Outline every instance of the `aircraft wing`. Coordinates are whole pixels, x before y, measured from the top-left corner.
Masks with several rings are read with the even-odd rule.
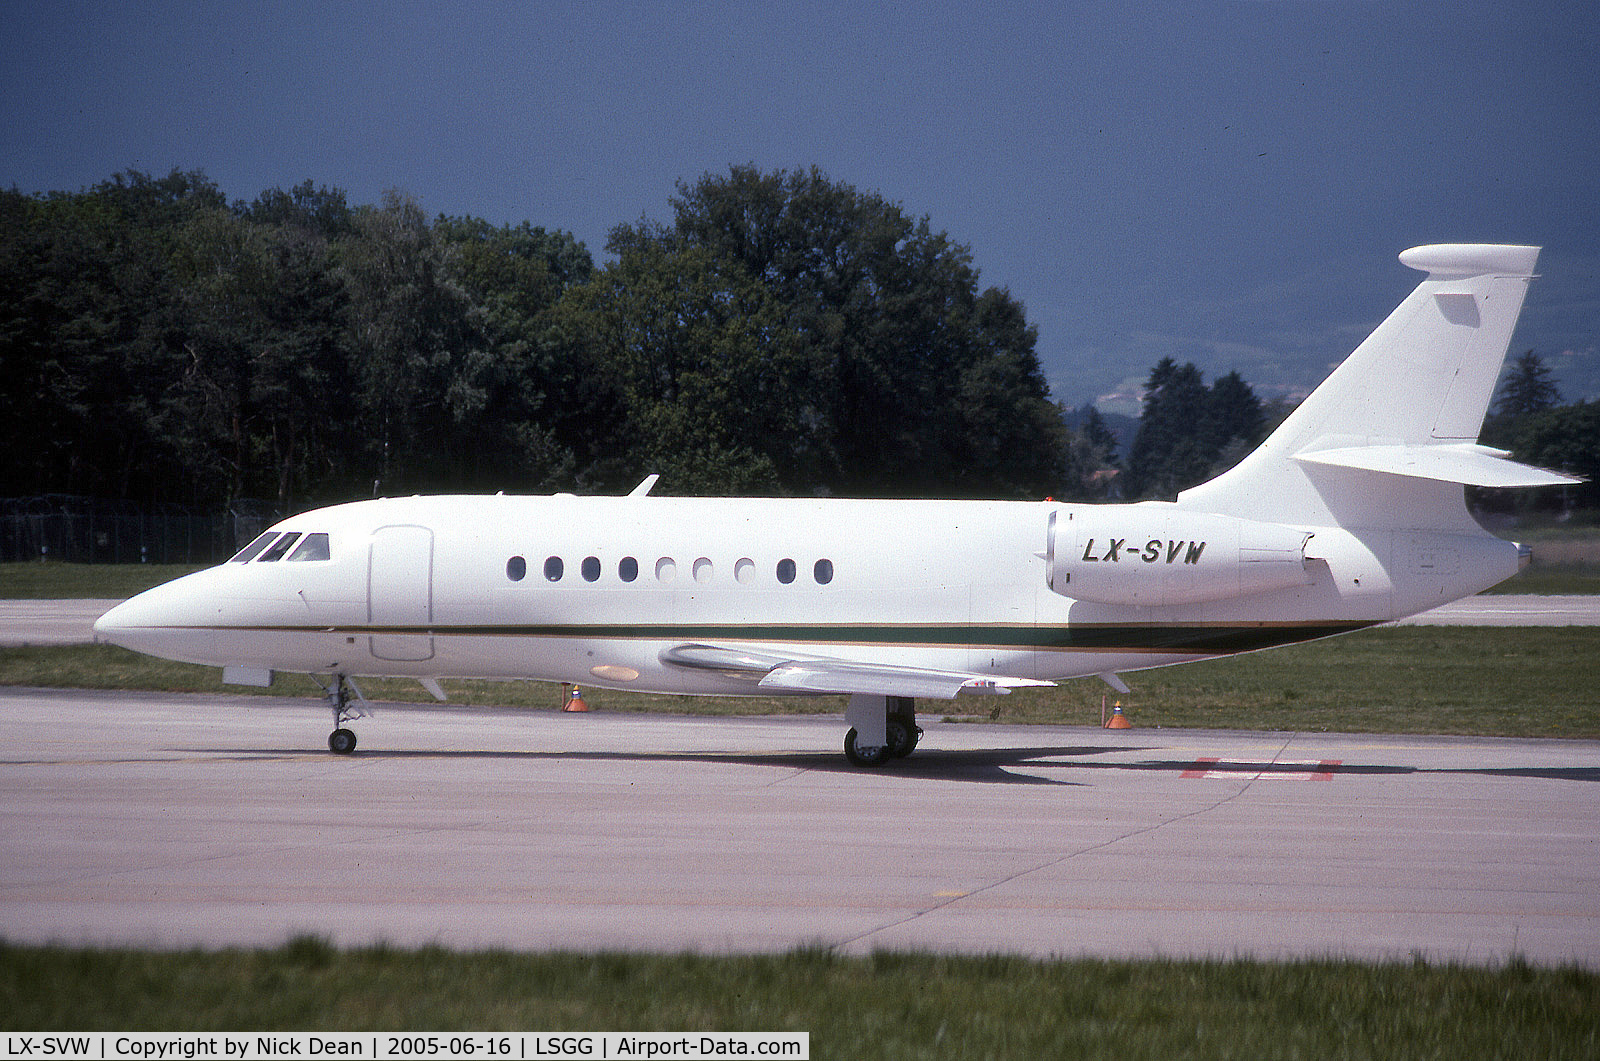
[[[795,657],[701,644],[686,644],[664,650],[660,656],[664,663],[689,669],[706,670],[753,681],[761,688],[776,691],[875,695],[951,699],[963,692],[994,695],[1008,694],[1013,688],[1052,686],[1054,682],[1025,678],[810,657]]]

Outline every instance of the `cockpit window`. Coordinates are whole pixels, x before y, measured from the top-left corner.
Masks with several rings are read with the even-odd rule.
[[[300,532],[290,532],[285,534],[259,557],[259,562],[271,562],[279,560],[284,556],[301,536]]]
[[[287,558],[289,562],[302,561],[325,561],[330,559],[329,535],[324,532],[308,533],[295,549]]]
[[[260,535],[232,557],[229,562],[245,563],[255,558],[272,541],[277,537],[279,532],[275,530],[270,530]]]

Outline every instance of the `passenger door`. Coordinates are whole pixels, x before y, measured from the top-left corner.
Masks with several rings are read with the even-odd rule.
[[[380,527],[372,536],[369,555],[368,590],[368,617],[371,655],[376,659],[391,661],[421,661],[433,658],[431,573],[434,536],[429,528],[411,525]]]

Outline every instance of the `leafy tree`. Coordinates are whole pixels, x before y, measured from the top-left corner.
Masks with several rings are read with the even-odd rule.
[[[1202,374],[1192,362],[1180,366],[1168,356],[1153,367],[1147,380],[1140,426],[1129,454],[1128,495],[1133,496],[1174,498],[1180,491],[1208,479],[1237,463],[1259,442],[1267,427],[1260,401],[1237,372],[1230,372],[1206,388]]]
[[[28,455],[20,490],[51,490],[148,499],[192,499],[207,495],[206,461],[183,430],[191,410],[180,385],[186,366],[183,303],[172,264],[176,233],[196,216],[225,206],[221,193],[200,175],[175,171],[164,179],[127,172],[82,193],[33,197],[24,205],[12,199],[5,239],[16,288],[8,304],[16,315],[8,327],[6,391],[16,406],[8,411],[29,428],[17,451]]]
[[[442,268],[466,297],[474,344],[454,370],[452,416],[464,429],[452,474],[456,485],[517,489],[547,489],[571,486],[576,468],[572,427],[582,425],[581,411],[571,407],[582,384],[572,376],[563,351],[553,340],[554,310],[567,287],[590,279],[594,267],[586,249],[572,235],[523,224],[496,227],[478,218],[439,216],[432,227],[443,253]]]
[[[1073,414],[1078,426],[1070,440],[1071,464],[1077,479],[1060,496],[1069,500],[1102,501],[1120,498],[1122,489],[1118,439],[1104,417],[1092,403],[1087,403]]]
[[[1118,449],[1118,440],[1098,408],[1091,403],[1087,403],[1080,411],[1081,419],[1078,432],[1087,445],[1102,453],[1104,462],[1109,465],[1115,463]]]
[[[263,286],[256,303],[262,329],[251,393],[258,431],[256,448],[259,475],[247,488],[253,496],[275,497],[282,511],[292,510],[302,499],[332,500],[350,496],[342,487],[354,480],[349,455],[360,452],[360,420],[355,416],[353,368],[346,343],[350,301],[339,270],[336,247],[325,235],[325,226],[280,225],[260,233]]]
[[[1232,443],[1242,443],[1247,450],[1260,440],[1266,424],[1261,402],[1237,371],[1231,371],[1213,382],[1206,402],[1207,414],[1203,425],[1206,443],[1221,453]],[[1213,469],[1212,474],[1218,474],[1227,467]],[[1230,468],[1236,459],[1226,465]]]
[[[1510,450],[1515,460],[1585,478],[1587,482],[1571,487],[1563,487],[1559,496],[1574,507],[1600,507],[1600,402],[1581,401],[1571,404],[1551,407],[1516,417],[1502,417],[1491,423],[1484,433],[1484,441],[1488,444]],[[1548,493],[1542,499],[1522,490],[1509,499],[1513,507],[1536,506],[1552,503]]]
[[[430,222],[417,202],[391,192],[376,206],[350,206],[343,192],[307,182],[231,204],[202,173],[122,174],[80,193],[0,194],[0,442],[7,454],[0,493],[65,491],[119,498],[216,504],[269,496],[284,510],[384,491],[628,487],[649,470],[667,473],[666,489],[701,492],[843,492],[1005,496],[1071,493],[1094,449],[1072,439],[1047,396],[1024,308],[1003,289],[981,289],[967,249],[894,205],[807,170],[769,174],[738,168],[679,188],[672,226],[643,221],[612,232],[615,262],[596,272],[586,249],[568,234],[444,215]]]
[[[445,252],[416,200],[392,191],[385,193],[381,207],[356,211],[354,235],[343,246],[341,256],[343,278],[350,295],[349,338],[358,409],[370,432],[371,444],[365,463],[370,469],[374,493],[408,492],[449,480],[461,467],[459,445],[468,422],[482,406],[481,393],[471,376],[482,363],[482,337],[475,328],[482,323],[471,315],[468,295],[446,268]]]
[[[771,397],[789,407],[783,418],[796,426],[775,466],[786,490],[887,494],[911,492],[949,495],[1012,496],[1048,492],[1066,477],[1066,442],[1033,351],[1037,335],[1010,294],[995,288],[980,292],[968,249],[881,198],[829,180],[817,170],[763,173],[752,167],[733,167],[726,177],[707,175],[693,185],[680,184],[672,227],[646,222],[614,229],[608,248],[621,255],[648,245],[684,244],[737,267],[768,291],[778,316],[768,333],[784,358],[804,366],[804,378]]]
[[[565,332],[592,380],[608,382],[610,394],[590,396],[590,408],[600,409],[606,437],[633,439],[629,453],[591,464],[592,474],[614,487],[629,485],[651,471],[663,473],[663,489],[681,493],[769,493],[780,485],[780,461],[794,456],[793,444],[804,435],[793,396],[805,388],[804,366],[787,354],[792,348],[779,324],[781,315],[769,292],[735,264],[675,239],[634,243],[587,284],[571,290],[559,313]]]
[[[1551,378],[1550,371],[1536,353],[1530,349],[1515,359],[1502,383],[1494,411],[1496,416],[1514,418],[1541,412],[1558,404],[1560,400],[1559,389]]]
[[[330,242],[342,239],[354,233],[354,214],[341,190],[317,186],[309,179],[287,191],[275,188],[262,192],[252,204],[236,206],[236,211],[257,225],[298,230],[315,234]]]
[[[1128,495],[1170,497],[1202,477],[1211,464],[1208,440],[1199,436],[1208,417],[1207,393],[1201,372],[1190,362],[1180,366],[1170,357],[1165,357],[1153,367],[1146,381],[1139,430],[1129,451]]]
[[[52,240],[44,220],[43,204],[15,190],[0,190],[0,451],[7,456],[0,463],[0,497],[29,492],[47,477],[52,455],[47,452],[49,438],[60,429],[61,411],[52,381],[53,339],[60,317],[46,297],[46,263],[52,253]]]

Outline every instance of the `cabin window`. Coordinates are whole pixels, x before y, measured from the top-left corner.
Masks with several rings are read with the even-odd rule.
[[[692,568],[693,577],[696,582],[707,583],[712,579],[714,572],[712,560],[702,557],[695,561]]]
[[[637,579],[639,571],[637,560],[631,556],[622,558],[618,566],[618,574],[621,581],[631,583]]]
[[[561,558],[556,556],[550,556],[544,563],[544,577],[551,582],[559,582],[563,576],[564,570],[564,564]]]
[[[780,583],[786,585],[791,584],[796,578],[796,564],[794,559],[781,559],[777,564],[776,575]]]
[[[298,531],[285,534],[260,556],[260,562],[273,562],[281,559],[301,536]]]
[[[827,559],[819,559],[814,566],[814,578],[818,585],[825,585],[831,582],[834,576],[834,570],[832,561]]]
[[[275,530],[269,530],[256,538],[232,557],[229,562],[245,563],[253,559],[263,551],[271,541],[275,539],[279,533]]]
[[[508,579],[514,582],[518,582],[524,579],[527,573],[527,564],[525,558],[521,556],[513,556],[507,561],[506,572]]]
[[[331,557],[329,535],[323,531],[306,535],[300,543],[288,557],[289,562],[304,561],[328,561]]]
[[[674,560],[666,557],[658,559],[655,569],[657,580],[664,583],[674,581],[676,568]]]
[[[734,578],[741,584],[750,584],[755,579],[754,562],[748,558],[741,558],[736,563],[734,569]]]
[[[583,560],[580,568],[583,579],[587,582],[594,582],[599,579],[601,572],[601,563],[597,557],[589,556]]]

